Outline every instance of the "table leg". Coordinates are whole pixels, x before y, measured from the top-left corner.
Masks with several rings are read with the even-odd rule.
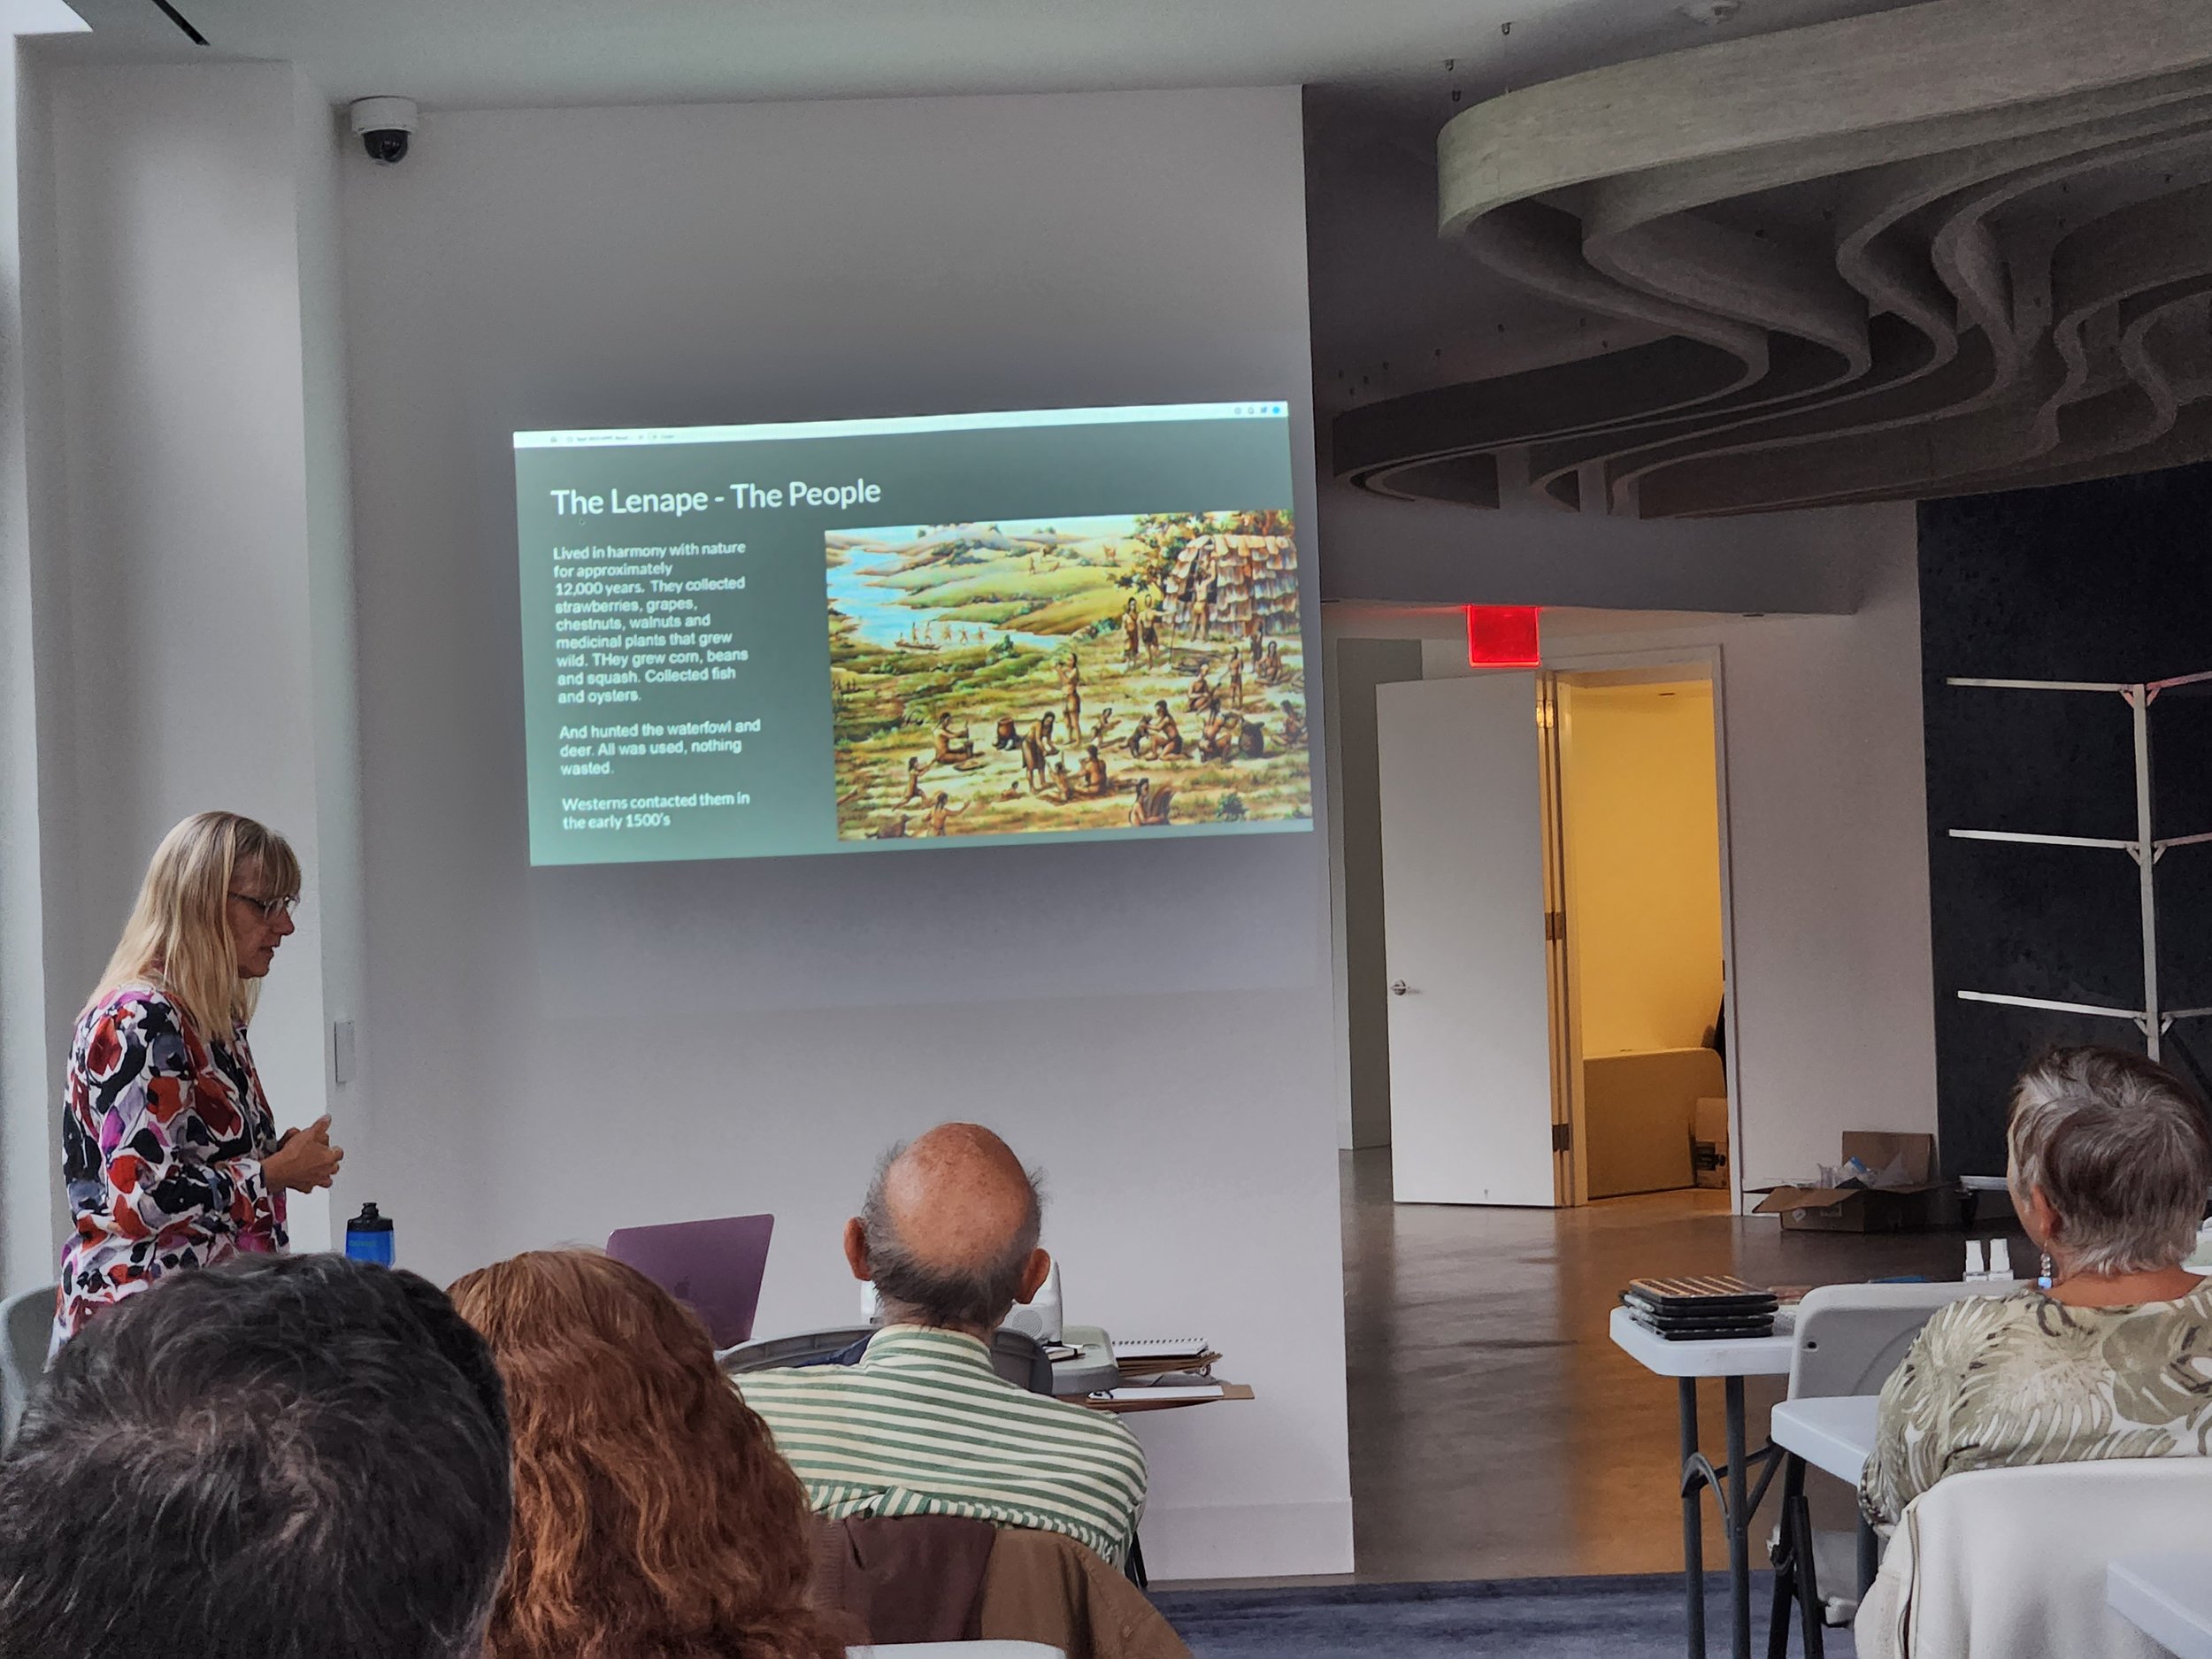
[[[1803,1463],[1793,1455],[1789,1458],[1790,1471],[1796,1476],[1795,1490],[1787,1496],[1783,1524],[1795,1534],[1795,1554],[1799,1563],[1796,1586],[1801,1616],[1803,1650],[1806,1659],[1824,1659],[1824,1632],[1825,1602],[1818,1588],[1815,1549],[1815,1532],[1809,1504],[1803,1491]]]
[[[1801,1457],[1785,1453],[1779,1520],[1779,1541],[1773,1556],[1775,1576],[1767,1659],[1787,1659],[1792,1617],[1800,1621],[1805,1659],[1824,1659],[1824,1604],[1817,1587],[1813,1529],[1804,1490],[1806,1466]]]
[[[1749,1529],[1751,1519],[1747,1486],[1747,1459],[1744,1379],[1732,1376],[1724,1379],[1727,1453],[1727,1519],[1731,1578],[1732,1623],[1732,1651],[1735,1659],[1751,1659]]]
[[[1690,1659],[1707,1659],[1701,1516],[1701,1483],[1691,1479],[1692,1466],[1700,1455],[1696,1379],[1686,1377],[1678,1379],[1680,1455],[1684,1473],[1682,1494],[1686,1623]]]
[[[1802,1491],[1802,1461],[1792,1456],[1785,1463],[1779,1541],[1771,1555],[1773,1586],[1767,1659],[1787,1659],[1790,1622],[1796,1609],[1798,1577],[1801,1569],[1794,1529],[1791,1524],[1792,1502]]]

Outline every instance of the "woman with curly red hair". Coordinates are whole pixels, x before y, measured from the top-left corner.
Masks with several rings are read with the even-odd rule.
[[[812,1538],[805,1494],[760,1420],[715,1365],[710,1337],[694,1316],[636,1270],[593,1252],[529,1252],[462,1277],[449,1292],[460,1312],[488,1340],[506,1386],[513,1444],[514,1518],[512,1549],[485,1645],[486,1659],[834,1659],[843,1649],[809,1605]]]

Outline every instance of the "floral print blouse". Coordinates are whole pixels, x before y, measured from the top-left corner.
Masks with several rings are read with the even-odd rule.
[[[2204,1455],[2212,1450],[2212,1281],[2182,1299],[2105,1309],[2068,1307],[2032,1286],[2005,1297],[1973,1297],[1950,1304],[1931,1319],[1881,1393],[1875,1448],[1861,1478],[1861,1508],[1877,1524],[1893,1524],[1909,1502],[1946,1475],[1994,1467],[2122,1458]]]
[[[256,1072],[242,1024],[220,1041],[204,1040],[172,999],[143,985],[117,988],[88,1008],[77,1023],[67,1076],[63,1125],[63,1168],[75,1232],[63,1251],[53,1343],[57,1348],[102,1307],[138,1291],[171,1269],[211,1265],[239,1251],[280,1252],[287,1245],[284,1194],[268,1188],[260,1160],[278,1145],[275,1124]]]

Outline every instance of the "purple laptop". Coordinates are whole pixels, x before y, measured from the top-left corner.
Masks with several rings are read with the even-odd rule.
[[[620,1229],[608,1236],[606,1254],[645,1274],[697,1314],[707,1327],[717,1350],[748,1340],[752,1332],[773,1224],[772,1215],[757,1215]]]

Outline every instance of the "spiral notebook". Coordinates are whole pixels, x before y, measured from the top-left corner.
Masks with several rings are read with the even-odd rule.
[[[1194,1337],[1164,1339],[1115,1340],[1111,1344],[1117,1360],[1175,1357],[1192,1357],[1209,1350],[1203,1339]]]

